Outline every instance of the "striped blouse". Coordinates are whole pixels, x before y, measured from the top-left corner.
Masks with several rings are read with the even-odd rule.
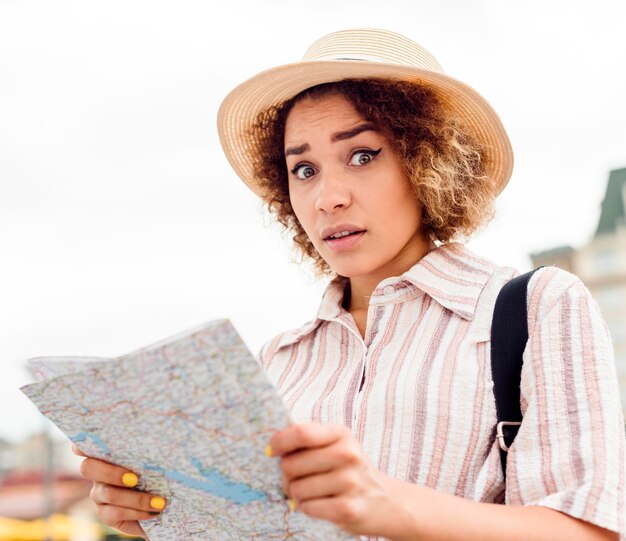
[[[490,365],[490,326],[495,299],[502,285],[517,273],[511,268],[497,267],[457,243],[436,248],[400,277],[389,278],[380,283],[371,296],[364,339],[350,314],[342,308],[345,279],[337,278],[328,285],[316,318],[300,328],[277,336],[261,349],[260,359],[269,377],[288,406],[295,421],[342,424],[348,427],[380,470],[398,479],[420,484],[476,501],[545,506],[620,533],[626,541],[625,474],[626,458],[624,428],[611,342],[598,308],[580,279],[554,266],[536,271],[528,285],[528,341],[524,354],[521,386],[522,426],[509,453],[505,486],[495,434],[496,414]]]

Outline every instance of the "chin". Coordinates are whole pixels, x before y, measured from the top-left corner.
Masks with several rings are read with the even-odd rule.
[[[348,278],[353,278],[373,273],[381,267],[375,264],[362,262],[358,261],[358,258],[346,258],[342,261],[332,260],[326,260],[327,263],[334,272],[339,275]]]

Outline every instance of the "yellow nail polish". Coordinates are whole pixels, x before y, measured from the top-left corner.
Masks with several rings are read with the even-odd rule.
[[[151,507],[155,509],[162,510],[165,508],[165,500],[161,497],[156,496],[151,498],[150,503]]]
[[[296,508],[296,504],[294,500],[290,499],[289,498],[288,507],[289,505],[289,510],[293,512]]]
[[[131,472],[125,472],[122,477],[122,481],[124,485],[131,488],[136,486],[138,483],[138,479],[137,475]]]
[[[273,457],[273,452],[272,448],[270,444],[269,444],[265,446],[264,450],[264,454],[268,457]]]

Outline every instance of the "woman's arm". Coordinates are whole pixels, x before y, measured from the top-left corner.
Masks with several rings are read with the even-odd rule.
[[[398,504],[412,511],[415,518],[409,535],[397,535],[392,539],[403,540],[418,539],[422,540],[471,541],[475,540],[486,541],[522,541],[570,540],[583,541],[618,541],[618,534],[546,507],[489,504],[470,501],[425,487],[389,479],[390,490]]]
[[[601,541],[618,540],[618,534],[545,507],[508,506],[474,502],[425,487],[392,479],[376,470],[354,439],[348,428],[329,425],[309,424],[292,426],[276,434],[270,443],[273,454],[281,457],[284,490],[295,503],[296,509],[314,517],[328,520],[354,534],[381,536],[394,540],[447,541],[502,541],[529,541],[552,540]]]

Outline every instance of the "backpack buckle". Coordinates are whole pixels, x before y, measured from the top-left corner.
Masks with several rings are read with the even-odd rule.
[[[509,447],[506,443],[505,438],[504,426],[520,426],[522,422],[516,422],[502,421],[497,423],[496,428],[496,437],[498,441],[500,448],[504,451],[508,452]]]

